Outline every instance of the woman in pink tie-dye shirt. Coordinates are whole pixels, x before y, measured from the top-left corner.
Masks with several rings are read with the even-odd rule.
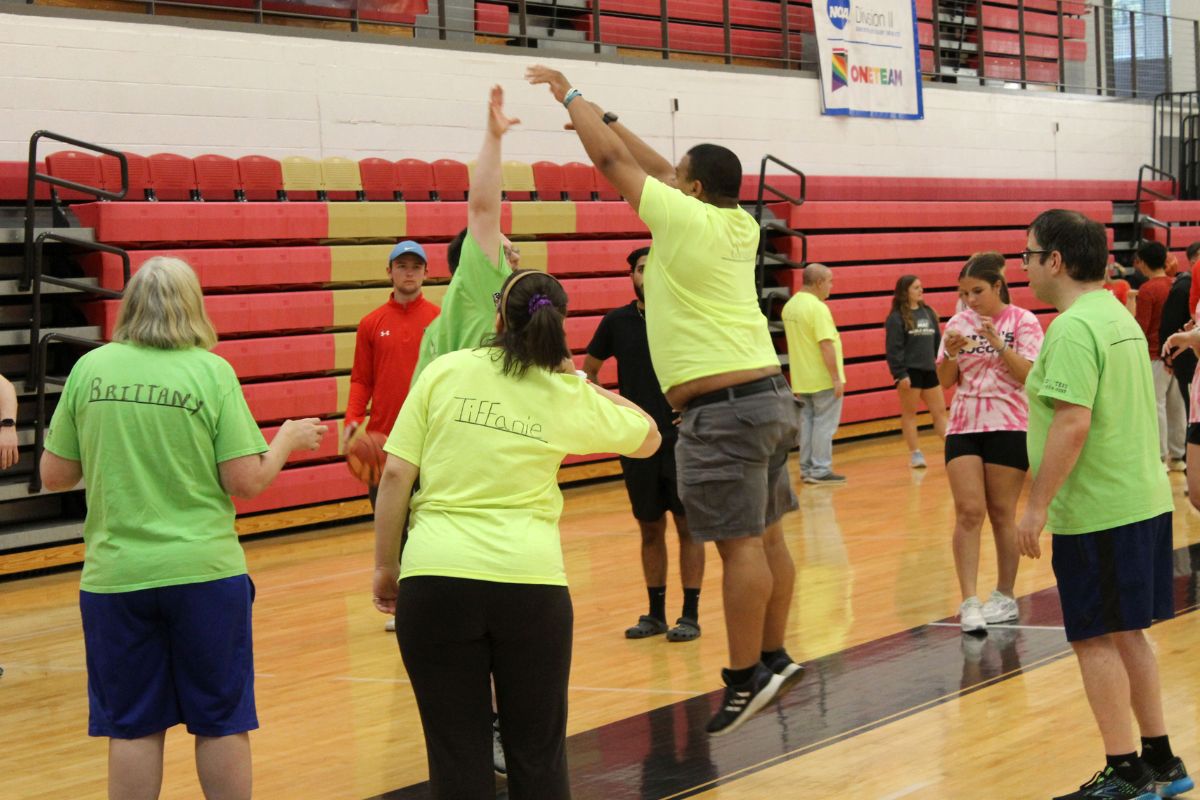
[[[1025,439],[1029,410],[1023,383],[1042,344],[1043,330],[1032,312],[1010,304],[1003,273],[1004,257],[997,252],[973,254],[959,275],[959,294],[967,307],[948,321],[938,357],[938,378],[943,387],[957,386],[950,411],[945,450],[945,463],[955,504],[956,521],[953,542],[956,569],[963,598],[960,615],[963,632],[975,633],[986,631],[987,625],[1014,621],[1019,614],[1013,593],[1019,558],[1015,537],[1015,508],[1028,467]],[[985,603],[977,595],[980,536],[985,516],[990,519],[997,553],[998,573],[997,587]]]

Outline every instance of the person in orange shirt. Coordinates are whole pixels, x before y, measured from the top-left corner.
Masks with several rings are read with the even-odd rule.
[[[407,396],[424,330],[440,313],[440,308],[423,297],[422,288],[427,272],[427,257],[421,245],[410,239],[394,245],[389,257],[387,271],[392,287],[388,301],[362,318],[358,327],[343,437],[343,449],[367,416],[367,409],[370,402],[370,417],[366,430],[388,435]],[[377,487],[370,486],[369,495],[374,509]]]
[[[1169,465],[1182,470],[1185,453],[1186,415],[1182,398],[1171,370],[1161,357],[1160,331],[1162,311],[1173,281],[1166,274],[1168,253],[1163,243],[1147,242],[1139,247],[1134,258],[1134,267],[1147,279],[1138,292],[1135,317],[1147,339],[1158,407],[1161,459]]]

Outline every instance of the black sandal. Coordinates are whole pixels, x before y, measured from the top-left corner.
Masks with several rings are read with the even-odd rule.
[[[677,621],[676,626],[668,631],[666,635],[666,639],[671,642],[685,642],[692,641],[700,637],[701,630],[697,620],[684,617],[680,617]]]
[[[666,622],[652,616],[646,615],[639,616],[638,624],[625,630],[625,637],[629,639],[641,639],[666,633],[668,629]]]

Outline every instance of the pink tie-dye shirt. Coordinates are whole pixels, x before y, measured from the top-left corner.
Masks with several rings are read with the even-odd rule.
[[[1200,392],[1200,368],[1197,368],[1194,373],[1189,392],[1189,424],[1200,423],[1200,398],[1197,393]],[[1200,319],[1200,304],[1199,302],[1194,310],[1193,319]],[[1198,279],[1194,275],[1193,280]]]
[[[968,308],[956,314],[946,325],[945,332],[957,331],[974,343],[959,353],[957,360],[959,372],[958,384],[950,409],[947,434],[955,434],[997,431],[1026,431],[1028,424],[1028,403],[1023,383],[1015,378],[1004,363],[1003,356],[993,348],[978,330],[981,325],[980,315]],[[1045,335],[1033,312],[1009,304],[993,321],[994,326],[1007,345],[1023,358],[1033,362],[1038,354]],[[939,364],[946,356],[944,335],[938,356]]]

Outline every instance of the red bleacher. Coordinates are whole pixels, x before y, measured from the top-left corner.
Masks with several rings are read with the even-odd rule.
[[[356,321],[387,296],[384,262],[390,241],[412,237],[426,244],[432,283],[447,280],[446,243],[466,224],[466,167],[461,162],[365,159],[358,163],[366,202],[278,202],[284,185],[278,160],[259,156],[158,157],[132,160],[130,200],[98,203],[81,197],[72,207],[83,225],[95,229],[98,240],[130,247],[133,270],[155,255],[181,256],[195,267],[206,295],[205,304],[222,338],[215,351],[234,364],[255,417],[268,427],[297,414],[321,417],[332,431],[319,452],[296,455],[272,488],[255,500],[236,504],[243,514],[361,496],[364,491],[337,457],[337,422],[343,411]],[[1136,182],[809,176],[804,205],[771,204],[773,212],[807,234],[808,260],[830,263],[836,276],[831,306],[843,337],[849,381],[843,416],[844,424],[895,417],[899,405],[883,357],[882,321],[888,312],[892,287],[900,274],[918,273],[927,289],[926,299],[944,318],[952,314],[961,262],[978,249],[997,249],[1006,254],[1014,301],[1033,309],[1046,324],[1053,313],[1032,297],[1016,257],[1025,246],[1025,226],[1045,208],[1067,204],[1110,226],[1113,203],[1134,200]],[[503,203],[502,227],[519,238],[527,264],[563,277],[571,302],[566,335],[577,364],[604,313],[633,299],[625,255],[649,242],[645,225],[615,192],[588,164],[545,164],[531,165],[540,201]],[[82,175],[111,188],[112,170],[94,155],[83,159],[53,154],[46,167],[54,174]],[[120,261],[109,254],[84,257],[84,271],[112,289],[122,285]],[[1200,203],[1162,201],[1142,210],[1171,223],[1200,219]],[[10,200],[24,195],[24,164],[0,164],[0,187]],[[86,308],[90,320],[110,332],[117,304],[100,300]],[[799,270],[780,268],[769,275],[769,284],[798,289]],[[798,178],[771,176],[769,182],[798,195]],[[1172,228],[1172,246],[1182,247],[1196,228]],[[743,199],[757,197],[757,176],[743,183]],[[614,383],[616,366],[610,360],[601,372],[601,381]],[[780,250],[799,256],[786,239],[775,241]],[[150,188],[160,202],[143,202]]]

